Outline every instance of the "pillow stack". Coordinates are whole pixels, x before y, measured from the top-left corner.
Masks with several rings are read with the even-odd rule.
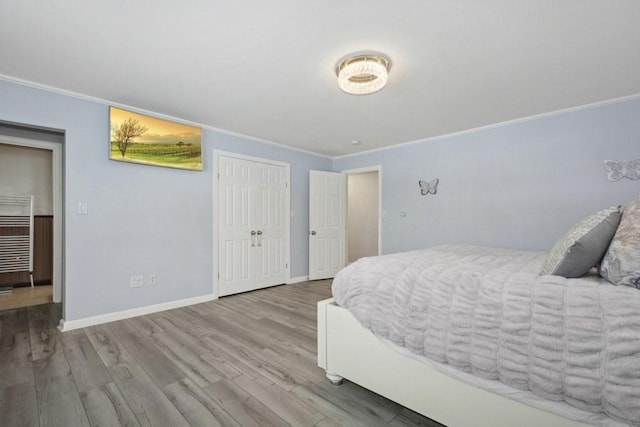
[[[640,289],[640,197],[626,205],[619,225],[615,234],[602,261],[600,269],[600,275],[615,285],[627,285]]]
[[[621,220],[621,206],[615,206],[601,211],[582,220],[558,240],[550,252],[541,270],[539,275],[557,275],[569,278],[581,277],[598,264],[607,250]]]
[[[592,268],[600,264],[599,273],[602,277],[615,285],[623,285],[630,286],[640,289],[640,196],[627,205],[622,211],[620,206],[614,206],[599,212],[584,219],[560,238],[549,253],[539,275],[556,275],[568,278],[577,278],[583,276]]]

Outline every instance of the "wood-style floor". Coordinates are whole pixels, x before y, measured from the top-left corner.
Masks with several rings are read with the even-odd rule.
[[[56,329],[60,315],[60,304],[49,304],[0,312],[0,425],[5,426],[294,426],[434,426],[438,424],[350,382],[337,387],[330,385],[316,364],[316,302],[330,296],[330,281],[317,281],[277,287],[224,298],[211,302],[63,333]]]
[[[52,285],[40,285],[42,286],[28,287],[16,287],[11,294],[4,294],[0,295],[0,311],[5,310],[49,303],[53,301],[53,289]]]

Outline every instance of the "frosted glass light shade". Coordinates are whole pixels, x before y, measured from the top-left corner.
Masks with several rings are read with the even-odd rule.
[[[374,93],[380,90],[386,85],[388,77],[388,73],[390,61],[386,58],[380,55],[360,55],[350,57],[340,62],[336,69],[340,89],[350,94],[363,95]]]

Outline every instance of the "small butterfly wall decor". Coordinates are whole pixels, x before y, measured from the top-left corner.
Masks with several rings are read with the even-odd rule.
[[[419,180],[419,184],[420,190],[421,195],[434,194],[434,196],[437,192],[437,188],[439,181],[438,177],[430,182]]]
[[[625,177],[634,180],[640,179],[640,159],[636,159],[626,162],[621,162],[613,160],[606,160],[603,162],[607,173],[608,180],[613,181],[617,181]]]

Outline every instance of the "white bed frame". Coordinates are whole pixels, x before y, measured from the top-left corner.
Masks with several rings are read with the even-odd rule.
[[[328,380],[337,385],[345,378],[423,415],[450,427],[485,426],[552,427],[583,426],[586,425],[524,404],[465,383],[448,376],[425,364],[396,352],[363,327],[349,311],[336,305],[332,298],[318,302],[318,366],[326,370]]]

